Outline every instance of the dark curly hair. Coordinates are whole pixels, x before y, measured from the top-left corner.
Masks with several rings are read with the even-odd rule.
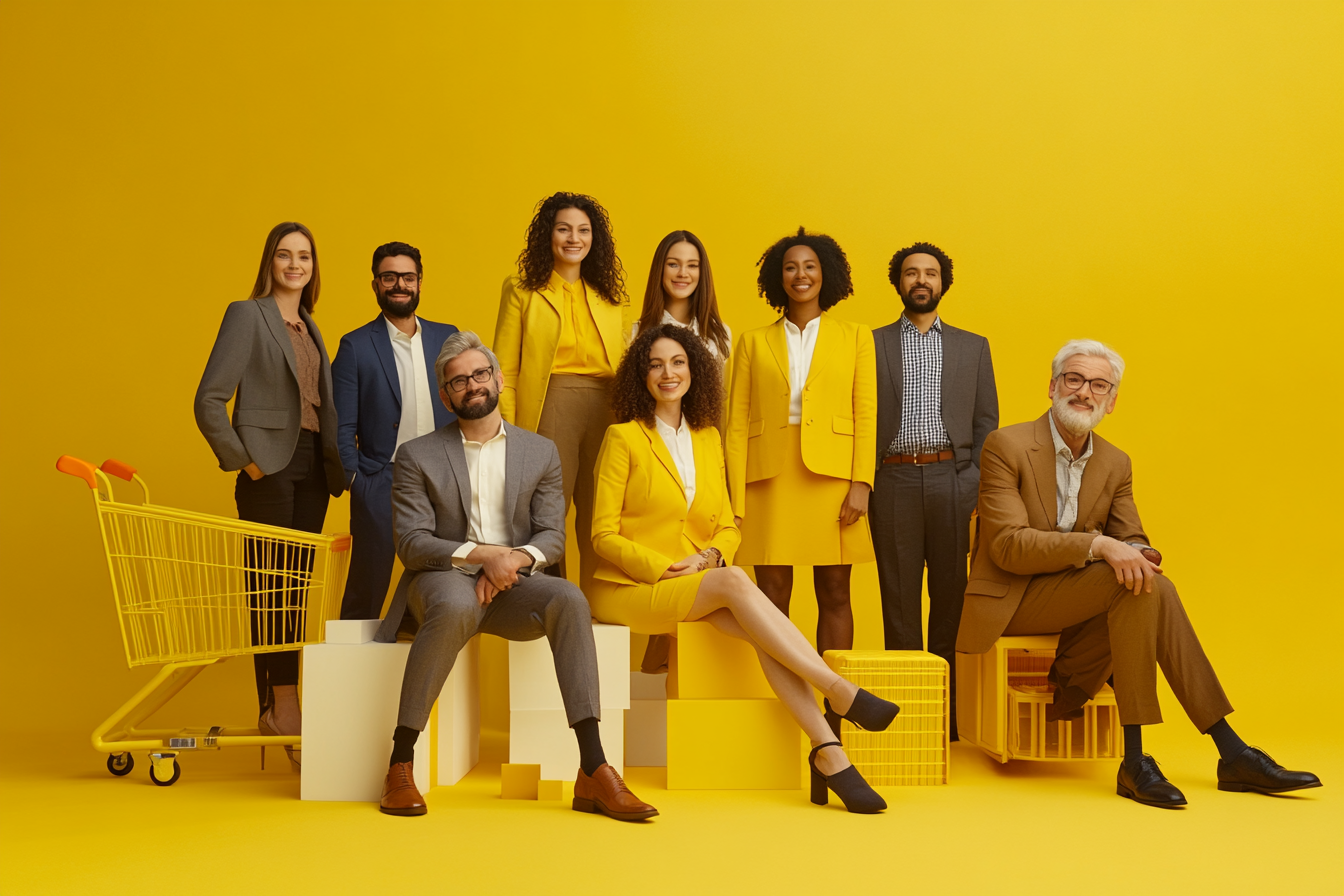
[[[783,312],[789,308],[789,299],[783,285],[783,262],[785,254],[792,247],[802,245],[811,248],[816,254],[821,264],[822,280],[819,302],[821,310],[827,310],[853,293],[850,267],[844,252],[836,241],[828,235],[808,232],[801,225],[796,234],[780,239],[763,254],[758,262],[758,294],[765,297],[771,306]]]
[[[588,215],[592,226],[592,239],[589,252],[581,263],[581,276],[607,303],[621,305],[625,297],[624,272],[616,251],[608,213],[595,199],[584,194],[558,192],[539,202],[526,234],[526,244],[517,261],[521,287],[533,291],[541,289],[550,279],[555,264],[550,243],[557,213],[565,208],[576,208]]]
[[[933,244],[926,242],[918,242],[910,246],[902,249],[893,256],[889,265],[889,281],[900,291],[901,272],[904,259],[913,254],[928,254],[938,259],[940,265],[942,286],[942,294],[945,295],[953,281],[953,262],[943,251]]]
[[[721,367],[702,340],[689,329],[675,324],[663,324],[655,327],[642,330],[630,346],[619,365],[612,386],[612,408],[618,422],[640,421],[649,426],[654,425],[656,399],[650,394],[647,383],[651,347],[658,339],[667,338],[678,342],[685,350],[692,380],[681,404],[683,416],[694,431],[717,425],[721,418],[723,395]]]

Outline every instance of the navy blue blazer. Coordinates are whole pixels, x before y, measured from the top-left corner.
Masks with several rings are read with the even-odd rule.
[[[401,395],[399,379],[386,318],[380,314],[377,318],[342,337],[331,367],[335,403],[338,419],[338,445],[348,487],[355,474],[372,475],[386,467],[395,451],[401,414]],[[435,372],[435,362],[444,341],[459,329],[454,326],[419,318],[436,429],[456,419],[439,398]]]

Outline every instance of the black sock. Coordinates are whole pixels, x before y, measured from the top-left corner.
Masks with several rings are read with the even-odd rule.
[[[584,774],[591,776],[606,760],[600,739],[598,719],[590,717],[575,723],[572,727],[576,735],[580,751],[580,763]]]
[[[418,730],[405,726],[398,725],[395,730],[393,739],[394,743],[389,765],[412,761],[414,757],[414,747],[420,734]]]
[[[1142,725],[1122,725],[1124,736],[1124,757],[1126,761],[1136,760],[1143,755],[1142,740]]]
[[[1222,760],[1232,760],[1248,747],[1230,726],[1224,717],[1217,722],[1207,730],[1206,734],[1212,737]]]

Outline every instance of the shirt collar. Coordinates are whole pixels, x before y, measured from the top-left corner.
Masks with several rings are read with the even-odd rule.
[[[464,432],[463,433],[459,427],[459,431],[464,445],[470,444],[482,446],[504,441],[506,437],[506,428],[501,420],[499,432],[493,437],[483,442],[475,442],[467,438]]]
[[[665,310],[661,322],[664,324],[672,324],[684,327],[699,335],[698,324],[697,320],[693,316],[688,324],[682,324],[672,316],[670,312]]]
[[[1085,450],[1080,457],[1074,458],[1068,445],[1062,440],[1055,422],[1053,412],[1050,412],[1048,416],[1052,438],[1056,455],[1064,457],[1068,462],[1073,463],[1089,459],[1093,452],[1093,444],[1092,435],[1089,431]]]
[[[663,421],[662,418],[655,415],[655,426],[658,432],[667,437],[675,438],[686,431],[686,423],[684,415],[680,419],[677,429],[674,429]]]
[[[421,334],[421,325],[417,315],[415,318],[415,330],[413,336],[406,336],[384,313],[383,318],[392,339],[398,339],[409,340]]]
[[[903,312],[901,316],[901,327],[902,331],[906,331],[913,332],[919,335],[928,335],[919,332],[918,328],[915,326]],[[936,316],[930,330],[937,330],[941,335],[941,320],[940,316]]]
[[[553,269],[547,285],[552,289],[559,292],[568,292],[572,295],[583,295],[585,287],[582,277],[578,280],[571,284],[567,281]]]
[[[801,330],[791,321],[786,316],[783,318],[786,332],[800,336],[811,331],[816,331],[819,327],[821,315],[808,322]]]

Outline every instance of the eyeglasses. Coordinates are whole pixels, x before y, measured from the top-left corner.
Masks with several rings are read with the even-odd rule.
[[[478,383],[485,383],[489,381],[493,373],[493,367],[487,367],[476,370],[469,375],[461,375],[453,378],[446,381],[446,385],[451,392],[455,393],[463,391],[467,386],[469,380]]]
[[[402,273],[392,272],[382,272],[377,275],[377,279],[380,284],[385,287],[391,287],[396,285],[399,280],[409,287],[416,287],[420,276],[415,272]]]
[[[1088,385],[1092,394],[1098,396],[1108,395],[1114,387],[1114,384],[1106,380],[1098,378],[1088,379],[1077,373],[1069,372],[1061,375],[1065,387],[1071,392],[1075,392],[1081,389],[1084,384]]]

